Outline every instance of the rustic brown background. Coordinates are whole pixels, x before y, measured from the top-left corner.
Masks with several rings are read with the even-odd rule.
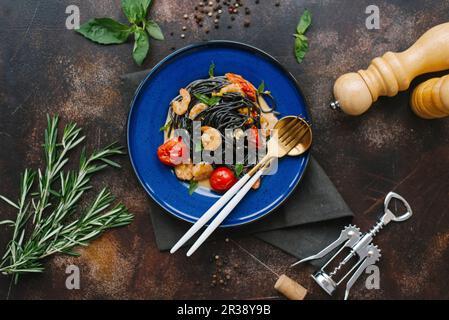
[[[406,49],[428,28],[449,20],[449,1],[414,0],[390,1],[322,1],[282,0],[278,8],[273,1],[261,0],[257,6],[254,0],[243,0],[252,9],[251,28],[243,28],[243,14],[227,30],[226,23],[207,35],[190,20],[186,22],[181,15],[193,12],[194,1],[167,1],[155,0],[151,14],[161,25],[166,35],[166,42],[152,42],[151,53],[142,68],[135,66],[131,58],[132,44],[107,47],[96,45],[65,29],[65,7],[70,4],[78,4],[83,22],[92,17],[108,16],[124,20],[117,0],[86,1],[74,0],[49,1],[29,0],[2,0],[0,15],[0,178],[0,193],[14,198],[18,191],[19,172],[26,167],[41,165],[41,145],[46,113],[58,113],[64,122],[72,119],[84,127],[90,149],[118,139],[124,144],[129,101],[122,101],[119,75],[151,67],[175,48],[210,39],[230,39],[255,45],[275,56],[296,76],[307,99],[314,121],[316,139],[313,152],[356,215],[355,222],[363,228],[369,228],[379,213],[385,193],[395,189],[410,201],[416,215],[407,223],[389,226],[375,241],[382,249],[381,290],[365,290],[363,281],[357,282],[351,297],[358,299],[449,299],[449,216],[447,211],[449,191],[449,120],[423,121],[414,116],[408,107],[409,91],[389,99],[381,99],[369,113],[360,118],[351,118],[327,109],[334,80],[340,74],[366,67],[370,59],[389,50],[397,51]],[[122,158],[123,170],[108,172],[95,180],[97,185],[110,185],[113,191],[136,215],[134,224],[108,233],[83,250],[80,259],[57,255],[47,261],[45,274],[26,276],[11,292],[11,298],[24,299],[116,299],[120,298],[143,299],[219,298],[258,299],[279,297],[272,288],[276,277],[254,258],[259,259],[275,271],[280,272],[295,259],[281,251],[251,237],[207,244],[192,258],[159,252],[156,248],[148,212],[150,200],[137,182],[127,158]],[[308,33],[311,49],[302,65],[296,64],[292,52],[292,34],[303,8],[309,8],[313,14],[313,26]],[[222,267],[232,275],[226,286],[211,287],[210,283],[217,267],[210,258],[217,254],[228,263]],[[290,275],[311,290],[310,299],[327,298],[308,276],[310,268],[291,270]],[[65,267],[76,263],[81,269],[81,290],[68,291],[65,287]],[[381,30],[366,30],[364,9],[373,2],[381,9]],[[0,298],[6,297],[9,279],[0,275]],[[13,218],[13,212],[2,203],[0,218]],[[2,227],[0,243],[3,249],[10,233]],[[180,38],[182,24],[188,26],[185,39]],[[414,81],[414,86],[426,77]]]

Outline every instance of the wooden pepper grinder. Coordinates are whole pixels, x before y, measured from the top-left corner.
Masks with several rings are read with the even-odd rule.
[[[411,103],[412,110],[420,117],[426,119],[436,119],[449,116],[449,75],[441,78],[433,78],[419,85],[412,94]]]
[[[367,111],[379,96],[394,96],[400,91],[408,89],[412,80],[416,77],[422,74],[449,69],[449,23],[444,23],[429,30],[411,47],[406,51],[399,53],[388,52],[381,57],[375,58],[367,70],[361,70],[356,73],[349,73],[342,76],[337,80],[334,86],[334,96],[336,101],[330,104],[332,109],[340,109],[350,115],[360,115]]]

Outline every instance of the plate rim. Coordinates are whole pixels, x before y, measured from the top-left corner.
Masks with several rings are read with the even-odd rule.
[[[267,52],[256,47],[242,42],[227,40],[210,40],[205,42],[190,44],[171,53],[154,65],[149,72],[141,82],[135,91],[131,101],[127,119],[126,139],[127,145],[128,156],[130,160],[134,173],[140,184],[153,201],[172,216],[179,220],[194,224],[195,222],[190,221],[172,212],[157,199],[146,189],[145,185],[137,171],[133,157],[130,148],[130,127],[131,117],[138,97],[143,87],[147,81],[159,68],[161,66],[174,57],[186,51],[198,48],[211,46],[228,45],[234,47],[248,49],[256,52],[267,57],[289,77],[300,94],[304,101],[307,114],[310,123],[313,123],[309,108],[309,104],[300,87],[296,79],[277,59]],[[239,223],[240,222],[224,225],[220,225],[220,228],[229,228],[246,225],[260,220],[273,212],[281,206],[291,195],[297,188],[299,184],[303,179],[304,175],[308,168],[310,162],[311,152],[309,149],[304,156],[305,161],[303,173],[302,171],[297,182],[279,203],[265,213],[252,220]]]

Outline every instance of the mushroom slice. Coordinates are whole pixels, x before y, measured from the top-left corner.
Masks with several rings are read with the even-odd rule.
[[[187,112],[188,108],[189,105],[191,101],[191,97],[189,92],[185,89],[180,89],[179,94],[181,95],[182,99],[179,101],[173,101],[172,104],[173,111],[178,115],[183,115]]]
[[[202,112],[207,109],[208,106],[206,104],[202,103],[198,103],[192,108],[189,114],[189,119],[193,120]]]
[[[178,179],[185,181],[189,181],[192,180],[193,176],[193,164],[189,163],[185,164],[180,164],[176,166],[175,167],[175,173]]]
[[[209,178],[213,171],[213,169],[212,165],[202,162],[204,163],[201,163],[194,165],[192,170],[193,176],[193,180],[198,181],[204,180]]]
[[[211,127],[205,126],[201,128],[202,134],[201,139],[203,148],[206,150],[210,151],[214,151],[220,147],[222,142],[222,138],[221,133],[216,129]]]

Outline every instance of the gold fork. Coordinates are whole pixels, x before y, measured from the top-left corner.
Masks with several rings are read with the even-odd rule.
[[[312,134],[311,129],[307,122],[301,118],[292,116],[280,119],[274,128],[274,137],[269,140],[267,147],[268,150],[266,155],[257,165],[244,176],[214,204],[186,233],[173,247],[170,252],[174,253],[184,244],[212,218],[221,209],[221,211],[196,241],[187,253],[187,257],[193,254],[196,250],[212,233],[232,211],[235,207],[248,192],[254,184],[261,176],[274,158],[281,158],[287,155],[293,149],[299,145],[302,146],[303,153],[310,148],[312,140]]]

